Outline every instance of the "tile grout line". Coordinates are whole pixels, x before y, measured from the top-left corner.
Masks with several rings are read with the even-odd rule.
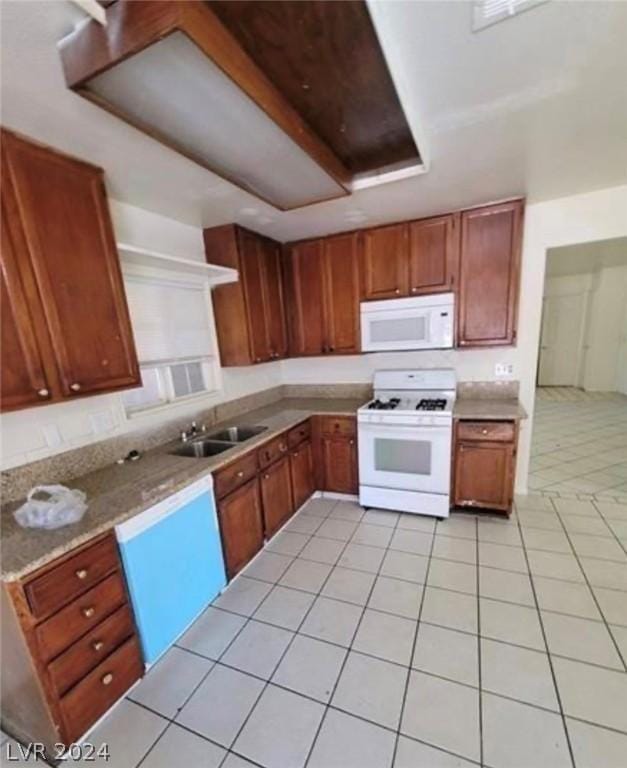
[[[394,765],[396,759],[406,705],[407,695],[411,681],[412,669],[412,665],[418,640],[418,636],[420,631],[420,624],[428,581],[433,549],[435,545],[436,533],[439,521],[436,520],[433,530],[430,549],[425,570],[424,582],[421,593],[418,614],[410,656],[409,663],[402,700],[401,707],[392,756],[391,764]]]
[[[544,625],[541,614],[540,607],[533,577],[529,579],[530,581],[535,603],[535,607],[543,638],[547,659],[550,669],[556,697],[558,702],[559,712],[572,766],[576,766],[573,749],[567,726],[561,695],[559,689]],[[527,562],[527,567],[530,568],[526,546],[523,540],[523,550],[525,558]],[[520,531],[520,522],[518,519],[517,523]],[[522,539],[522,530],[520,533]]]
[[[392,534],[384,550],[384,554],[376,571],[370,589],[361,609],[361,613],[352,635],[350,642],[341,665],[323,714],[317,729],[304,763],[302,768],[307,768],[330,708],[335,709],[331,704],[335,695],[338,685],[353,647],[354,642],[359,632],[360,627],[376,583],[381,574],[381,569],[390,550],[390,545],[398,528],[401,517],[401,513],[396,513],[397,517],[394,526],[385,526],[392,530]],[[363,508],[370,512],[371,508]],[[346,713],[354,717],[353,713]],[[380,727],[385,727],[380,724],[376,724]],[[389,763],[391,768],[393,760]]]
[[[476,550],[477,563],[476,576],[477,606],[477,636],[478,670],[478,688],[479,692],[478,703],[480,746],[480,757],[481,765],[484,766],[484,750],[483,719],[483,692],[482,669],[482,645],[481,622],[481,597],[480,574],[480,551],[481,543],[479,539],[479,521],[477,518],[476,523],[476,537],[477,535]]]
[[[587,573],[582,565],[578,554],[572,544],[568,531],[566,531],[566,535],[573,550],[573,554],[582,573],[586,584],[599,613],[602,617],[605,628],[617,653],[619,658],[623,665],[623,669],[622,672],[627,672],[627,661],[623,656],[621,649],[616,640],[610,628],[589,580]],[[559,510],[556,511],[561,520]]]

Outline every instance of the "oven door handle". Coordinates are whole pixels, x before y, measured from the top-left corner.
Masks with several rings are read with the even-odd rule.
[[[452,424],[422,424],[418,425],[373,423],[369,422],[358,422],[358,431],[362,430],[371,433],[380,433],[384,431],[394,430],[396,432],[415,432],[426,430],[433,433],[439,430],[444,433],[448,433],[452,432]]]

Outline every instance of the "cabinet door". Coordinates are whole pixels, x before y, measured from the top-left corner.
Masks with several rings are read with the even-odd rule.
[[[452,291],[459,251],[459,214],[443,216],[416,221],[409,223],[409,247],[410,295],[416,295]]]
[[[323,262],[325,286],[324,293],[325,297],[324,306],[326,323],[325,344],[326,352],[341,354],[358,352],[360,348],[359,327],[359,283],[358,260],[358,237],[356,233],[352,233],[328,238],[323,241]]]
[[[1,286],[0,307],[1,311],[0,346],[2,357],[0,368],[0,387],[1,407],[3,411],[21,408],[50,400],[52,394],[51,385],[47,377],[32,314],[35,307],[33,301],[35,297],[28,298],[19,272],[17,251],[9,226],[8,217],[5,210],[5,187],[3,183],[2,198],[2,219],[1,234],[2,246],[0,263],[1,271]]]
[[[408,277],[408,227],[406,223],[370,229],[363,231],[362,279],[364,300],[374,300],[407,296],[409,292]]]
[[[253,361],[249,338],[249,325],[240,259],[238,236],[239,227],[229,224],[203,230],[206,259],[211,264],[216,264],[238,270],[239,278],[236,282],[214,286],[211,292],[221,365],[225,367],[230,366],[250,365]]]
[[[270,360],[270,343],[266,318],[266,281],[264,256],[258,236],[245,230],[239,230],[238,236],[240,251],[240,262],[248,323],[248,331],[252,362],[258,363]]]
[[[341,493],[354,494],[358,491],[357,459],[356,440],[351,437],[322,437],[322,455],[324,478],[324,486],[323,490]]]
[[[518,299],[520,251],[521,246],[523,201],[515,201],[462,212],[462,222],[458,308],[458,332],[457,337],[459,346],[485,346],[514,344],[516,337],[516,322]]]
[[[130,322],[101,170],[15,136],[2,133],[8,158],[4,173],[8,173],[13,184],[28,251],[60,376],[61,392],[66,396],[99,392],[138,385],[140,380]]]
[[[264,470],[261,476],[261,490],[264,524],[264,530],[266,539],[270,538],[289,518],[294,512],[290,475],[290,464],[288,456]]]
[[[456,444],[454,501],[456,505],[489,508],[501,510],[509,510],[512,502],[514,467],[514,443],[467,442],[462,440]]]
[[[282,282],[280,248],[278,244],[263,238],[261,245],[264,260],[265,276],[265,290],[264,294],[266,326],[268,330],[270,358],[275,359],[287,357],[287,340],[286,323]]]
[[[315,491],[314,480],[311,442],[303,442],[290,453],[290,462],[292,489],[295,509],[300,508]]]
[[[295,356],[320,355],[323,351],[325,333],[323,308],[323,295],[322,240],[313,240],[295,244],[290,247],[285,262],[288,290],[288,308],[290,353]]]
[[[255,478],[223,498],[218,504],[218,510],[224,555],[227,574],[231,578],[244,567],[263,546],[263,526],[258,477]]]

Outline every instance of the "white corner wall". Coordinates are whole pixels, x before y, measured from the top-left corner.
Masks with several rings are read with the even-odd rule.
[[[281,371],[277,362],[266,365],[222,371],[222,389],[220,393],[168,408],[163,411],[127,419],[119,392],[6,413],[0,417],[0,469],[6,469],[118,435],[146,428],[174,419],[180,419],[183,423],[189,415],[222,402],[281,384]],[[205,261],[202,230],[145,210],[110,199],[109,203],[117,241],[173,255]]]

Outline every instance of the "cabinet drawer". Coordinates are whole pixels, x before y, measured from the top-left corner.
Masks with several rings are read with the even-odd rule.
[[[118,567],[119,560],[115,538],[111,535],[93,545],[77,553],[63,562],[25,585],[25,591],[30,608],[36,618],[42,617],[56,610],[88,589]]]
[[[302,442],[310,438],[311,430],[310,420],[308,420],[292,429],[288,432],[288,448],[294,448]]]
[[[458,439],[463,440],[477,440],[510,442],[514,440],[515,430],[515,426],[513,422],[478,421],[477,422],[465,421],[460,421],[458,425],[457,434]]]
[[[136,638],[131,638],[96,667],[61,699],[60,706],[69,740],[74,741],[86,732],[88,728],[102,716],[112,704],[116,702],[142,675],[143,667],[139,645]]]
[[[285,433],[270,441],[258,450],[259,465],[262,469],[273,463],[288,452],[288,435]]]
[[[215,487],[216,498],[220,498],[237,488],[256,475],[257,471],[257,453],[253,451],[240,458],[214,474]]]
[[[327,435],[355,436],[356,432],[356,419],[352,417],[321,417],[321,430],[322,434]]]
[[[92,669],[109,656],[124,641],[134,634],[134,627],[129,605],[123,605],[54,660],[47,666],[50,679],[58,694],[62,695]]]
[[[56,614],[36,627],[35,632],[39,645],[41,655],[44,660],[49,660],[64,650],[126,601],[126,594],[121,575],[116,572],[62,609]]]

